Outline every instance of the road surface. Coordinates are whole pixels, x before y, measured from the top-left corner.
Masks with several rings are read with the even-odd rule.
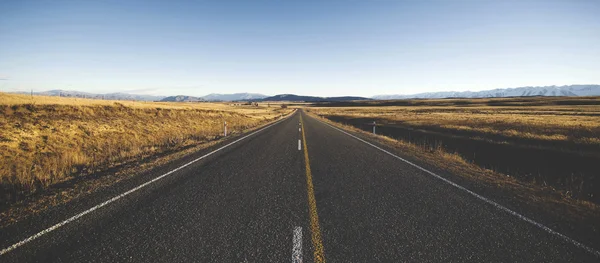
[[[499,208],[422,170],[298,111],[292,116],[255,133],[232,140],[198,154],[202,157],[167,166],[118,186],[99,196],[70,204],[2,230],[0,240],[3,250],[0,262],[322,262],[598,262],[600,258],[591,251],[575,245],[571,241]],[[57,224],[51,231],[40,232]]]

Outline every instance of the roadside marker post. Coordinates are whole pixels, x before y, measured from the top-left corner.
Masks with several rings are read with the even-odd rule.
[[[377,122],[373,121],[373,134],[376,134],[376,123]]]
[[[224,125],[224,137],[228,136],[227,135],[227,123],[225,120]]]

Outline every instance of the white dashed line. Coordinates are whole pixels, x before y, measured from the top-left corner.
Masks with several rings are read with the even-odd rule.
[[[294,114],[290,114],[289,116],[249,134],[230,143],[204,155],[185,164],[160,176],[129,190],[106,201],[80,213],[74,216],[52,226],[36,234],[31,236],[0,251],[0,255],[3,255],[42,236],[61,227],[82,217],[98,209],[116,201],[132,193],[157,181],[177,171],[211,155],[249,137],[274,125],[277,124],[286,119]]]
[[[301,141],[299,138],[298,143],[298,150],[301,150]]]
[[[377,146],[347,132],[315,118],[317,120],[322,123],[347,135],[356,139],[377,149],[402,161],[440,180],[468,193],[477,198],[524,221],[529,223],[549,233],[590,253],[600,258],[600,252],[579,242],[548,227],[514,211],[474,192],[447,179],[432,172],[413,163]]]
[[[293,238],[292,259],[292,263],[302,263],[302,228],[300,227],[295,227],[293,231]]]

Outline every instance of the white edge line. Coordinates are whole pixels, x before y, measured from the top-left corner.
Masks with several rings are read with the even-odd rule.
[[[177,171],[194,163],[211,155],[236,143],[270,127],[279,123],[293,115],[293,113],[288,116],[269,125],[251,133],[232,142],[208,153],[181,166],[164,174],[153,179],[127,191],[93,207],[52,226],[44,230],[21,241],[1,250],[0,252],[0,256],[5,254],[52,231],[57,229],[86,215],[96,210],[120,199],[132,193],[165,177]]]
[[[413,163],[390,152],[366,141],[343,130],[316,118],[315,119],[324,124],[345,134],[371,146],[398,159],[443,181],[459,189],[464,191],[485,202],[492,205],[497,208],[533,225],[576,246],[600,258],[600,252],[577,241],[546,226],[533,220],[514,211],[474,192],[447,179],[432,172]]]
[[[293,233],[293,239],[292,258],[292,262],[295,263],[302,263],[302,227],[298,226],[294,228]]]

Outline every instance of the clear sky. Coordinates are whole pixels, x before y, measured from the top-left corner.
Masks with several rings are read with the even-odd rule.
[[[363,1],[226,1],[20,1],[2,0],[0,4],[0,91],[18,91],[64,89],[101,93],[122,91],[131,93],[165,95],[204,95],[212,93],[256,92],[271,95],[286,93],[323,96],[351,95],[406,94],[433,91],[459,91],[528,86],[600,83],[600,1],[563,0],[441,1],[395,0]]]

